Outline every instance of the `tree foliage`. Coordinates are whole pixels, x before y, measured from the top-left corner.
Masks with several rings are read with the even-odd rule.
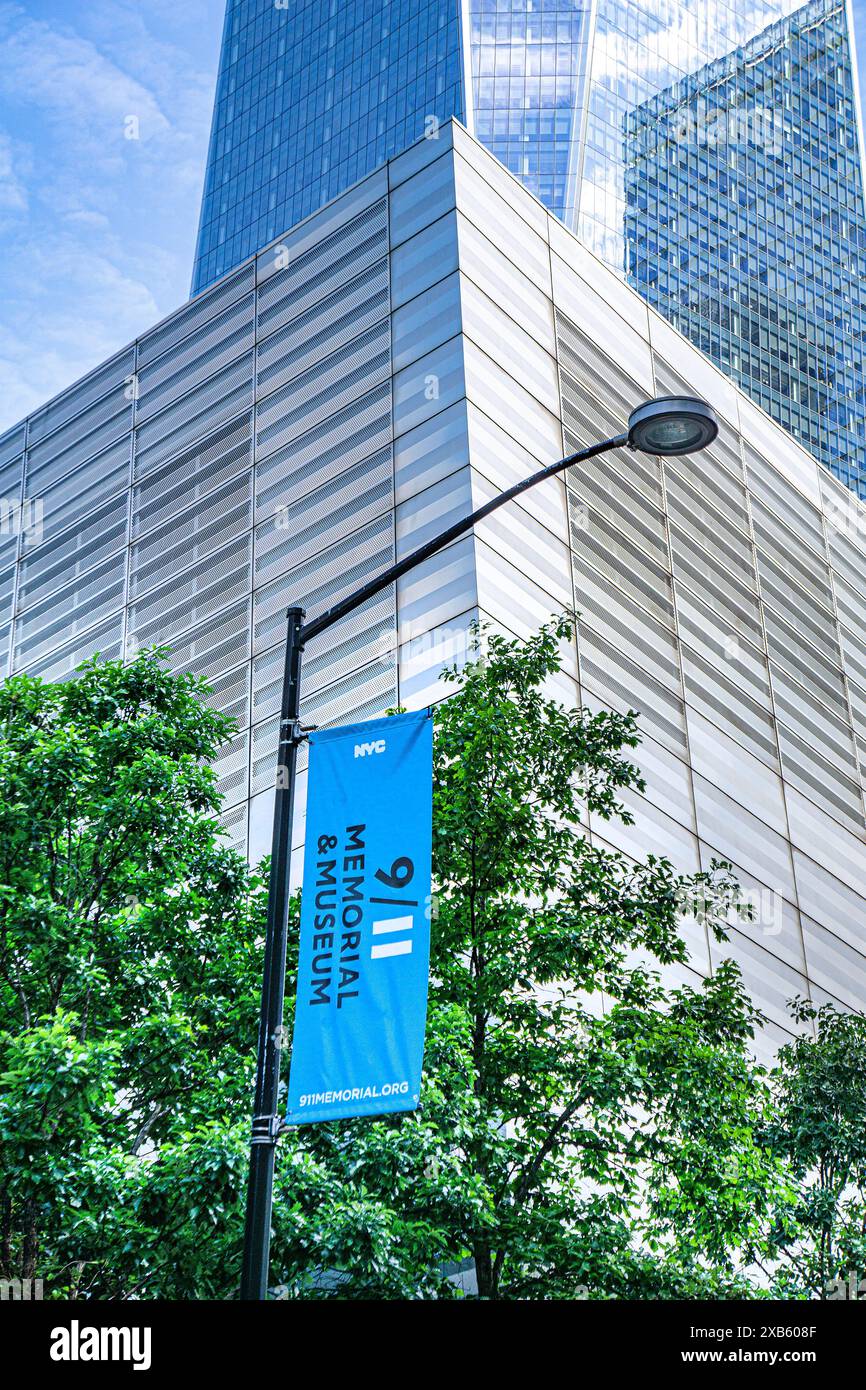
[[[763,1140],[769,1150],[783,1158],[791,1183],[790,1199],[779,1208],[757,1255],[779,1297],[837,1297],[859,1296],[859,1286],[866,1278],[866,1017],[838,1011],[828,1004],[818,1008],[801,999],[791,1004],[796,1020],[807,1030],[781,1048],[773,1075],[773,1103]]]
[[[680,922],[692,905],[719,936],[738,900],[728,866],[684,878],[663,858],[632,859],[589,838],[585,825],[630,820],[625,801],[643,785],[629,754],[639,740],[634,716],[565,709],[547,694],[572,627],[564,617],[522,642],[487,633],[472,661],[449,674],[457,692],[436,711],[434,789],[434,871],[436,902],[422,1106],[416,1113],[293,1129],[279,1143],[271,1281],[292,1298],[461,1297],[454,1271],[471,1264],[482,1298],[716,1297],[769,1286],[805,1293],[834,1265],[856,1256],[857,1207],[843,1207],[862,1182],[862,1125],[845,1107],[845,1051],[829,1015],[819,1024],[818,1057],[798,1042],[784,1053],[773,1085],[749,1057],[758,1018],[730,961],[702,983],[690,974]],[[92,661],[73,683],[51,686],[17,675],[0,692],[0,1274],[43,1278],[47,1297],[233,1297],[239,1273],[266,882],[220,839],[213,759],[232,725],[208,707],[202,682],[166,673],[161,652],[126,665]],[[291,1034],[299,909],[291,908],[286,1030]],[[779,1274],[817,1240],[834,1251],[806,1274]],[[815,1128],[829,1086],[838,1102],[832,1119]]]

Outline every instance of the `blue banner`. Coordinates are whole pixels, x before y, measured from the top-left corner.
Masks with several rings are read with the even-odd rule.
[[[419,1101],[428,990],[432,831],[432,714],[427,710],[311,733],[297,996],[286,1123],[292,1125],[417,1109]]]

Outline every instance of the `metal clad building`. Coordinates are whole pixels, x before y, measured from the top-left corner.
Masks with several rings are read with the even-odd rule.
[[[571,234],[456,123],[390,161],[0,439],[0,649],[10,668],[61,680],[90,654],[131,655],[142,645],[169,644],[173,667],[204,672],[240,730],[220,761],[228,833],[255,858],[269,848],[285,607],[300,601],[313,614],[498,490],[577,445],[621,431],[632,406],[650,395],[688,390],[708,397],[723,420],[718,442],[692,461],[615,453],[532,490],[311,645],[305,656],[306,719],[322,724],[372,716],[399,702],[414,708],[446,694],[437,673],[463,650],[467,625],[477,615],[524,635],[564,604],[581,609],[579,636],[555,689],[565,701],[640,710],[647,795],[632,797],[636,827],[592,824],[591,833],[632,853],[666,853],[684,872],[729,858],[758,910],[731,938],[753,995],[772,1020],[768,1043],[784,1036],[786,1000],[798,992],[866,1007],[866,508]],[[688,930],[695,971],[709,971],[718,950],[694,924]]]

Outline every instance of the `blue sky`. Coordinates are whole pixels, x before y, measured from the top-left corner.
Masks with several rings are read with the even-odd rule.
[[[0,0],[0,431],[34,409],[183,302],[188,295],[225,0]],[[866,0],[854,0],[862,90],[866,90]],[[127,139],[130,117],[136,117],[139,139]]]
[[[188,295],[225,0],[0,0],[0,430],[19,419],[183,302]]]

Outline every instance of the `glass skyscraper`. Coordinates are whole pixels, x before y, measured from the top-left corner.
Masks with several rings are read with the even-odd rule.
[[[458,0],[249,0],[228,0],[193,280],[195,294],[424,134],[428,115],[465,118]]]
[[[866,440],[864,436],[866,317],[866,231],[853,80],[844,7],[817,0],[632,110],[626,123],[625,267],[630,281],[658,309],[847,484],[866,496]]]
[[[736,0],[717,5],[682,0],[229,0],[193,282],[197,293],[414,140],[454,114],[586,245],[625,278],[847,484],[866,497],[866,392],[861,360],[866,322],[866,246],[862,146],[846,0]]]

